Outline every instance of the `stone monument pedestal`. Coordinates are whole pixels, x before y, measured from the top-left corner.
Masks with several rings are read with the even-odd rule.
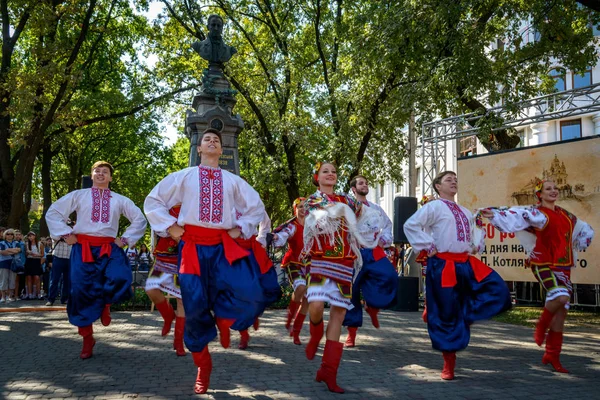
[[[233,114],[233,108],[237,101],[234,97],[236,93],[220,70],[220,69],[212,67],[203,71],[202,87],[199,94],[195,95],[192,104],[193,111],[189,109],[186,114],[186,134],[191,141],[189,166],[199,165],[200,160],[196,148],[200,136],[207,128],[212,128],[221,132],[223,153],[219,162],[221,168],[239,175],[239,159],[237,138],[244,127],[243,120],[239,114]]]

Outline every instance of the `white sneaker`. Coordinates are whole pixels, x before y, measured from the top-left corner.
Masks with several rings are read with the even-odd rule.
[[[9,302],[13,302],[15,301],[12,297],[8,297],[6,300],[7,304]]]
[[[5,301],[4,297],[3,299],[2,297],[0,300],[0,303],[4,303]]]

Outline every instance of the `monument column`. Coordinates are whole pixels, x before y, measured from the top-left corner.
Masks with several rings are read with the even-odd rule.
[[[223,153],[219,162],[221,168],[239,175],[239,159],[237,138],[244,127],[240,114],[233,114],[233,109],[237,101],[235,97],[237,91],[233,89],[223,73],[223,65],[238,51],[234,48],[225,44],[222,39],[223,19],[217,15],[210,15],[207,26],[209,31],[207,39],[193,43],[192,47],[201,57],[209,62],[208,68],[203,70],[202,85],[199,93],[195,95],[192,104],[192,110],[188,110],[186,114],[185,131],[190,141],[190,157],[189,166],[197,166],[200,161],[197,151],[198,138],[205,129],[212,128],[221,132]]]

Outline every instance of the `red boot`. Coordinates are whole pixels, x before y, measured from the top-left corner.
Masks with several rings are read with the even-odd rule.
[[[557,332],[550,330],[548,333],[546,340],[546,351],[542,359],[542,364],[551,364],[556,372],[565,373],[569,373],[569,371],[562,366],[559,359],[562,347],[563,337],[563,332]]]
[[[422,319],[424,323],[428,323],[427,310],[426,306],[425,305],[422,315]]]
[[[456,352],[443,352],[444,364],[443,369],[441,374],[441,378],[445,380],[454,380],[454,372],[456,360]]]
[[[534,333],[534,339],[537,345],[540,346],[542,345],[546,337],[546,333],[555,314],[551,312],[545,307],[536,325]]]
[[[164,321],[164,322],[161,334],[162,336],[166,336],[170,331],[172,323],[176,316],[172,306],[171,306],[169,302],[165,299],[163,302],[155,304],[156,307],[160,313]]]
[[[110,313],[110,304],[106,304],[102,312],[100,319],[103,326],[109,326],[111,322],[112,319]]]
[[[305,349],[305,353],[308,360],[312,360],[315,357],[318,346],[323,336],[324,332],[324,324],[322,319],[319,323],[315,324],[310,320],[310,339]]]
[[[254,322],[253,324],[253,328],[256,332],[258,330],[260,325],[260,321],[258,317],[257,317]]]
[[[203,394],[207,392],[209,385],[210,381],[210,377],[212,369],[212,360],[210,354],[208,350],[208,346],[206,346],[202,352],[194,352],[192,353],[195,365],[198,367],[198,372],[194,388],[194,392],[197,394]]]
[[[185,356],[186,352],[184,346],[184,340],[183,340],[185,328],[185,317],[176,317],[174,336],[173,347],[176,352],[177,356]]]
[[[220,337],[220,342],[223,348],[228,348],[230,345],[230,328],[236,320],[232,319],[228,319],[216,317],[216,324],[219,331]]]
[[[250,336],[247,329],[246,330],[240,331],[240,342],[238,346],[238,349],[243,350],[247,349],[250,338]]]
[[[296,345],[301,345],[300,337],[299,337],[306,315],[306,314],[297,313],[295,320],[294,318],[294,320],[292,332],[293,338],[293,343]]]
[[[326,340],[321,367],[317,372],[316,379],[317,382],[326,382],[329,391],[336,393],[344,393],[345,391],[336,384],[337,373],[343,351],[343,344],[340,342]]]
[[[344,344],[344,348],[345,347],[351,348],[356,346],[355,345],[356,336],[358,328],[356,327],[348,327],[348,335],[346,340]]]
[[[287,310],[287,318],[285,326],[286,329],[289,333],[292,321],[296,315],[297,312],[299,307],[300,307],[301,303],[294,301],[290,301],[289,306]]]
[[[93,328],[92,324],[87,326],[78,328],[78,332],[83,338],[83,347],[79,357],[82,359],[87,359],[92,357],[93,353],[93,348],[95,344],[95,340],[93,337]]]
[[[378,319],[378,314],[380,310],[376,308],[365,306],[365,310],[369,315],[371,319],[372,323],[373,326],[378,329],[380,326]]]

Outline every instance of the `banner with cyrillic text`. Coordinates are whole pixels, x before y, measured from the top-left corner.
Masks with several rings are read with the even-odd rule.
[[[557,204],[591,225],[597,233],[594,241],[585,252],[579,252],[576,268],[572,270],[571,278],[573,283],[600,284],[600,136],[576,140],[523,148],[500,153],[458,159],[459,203],[470,210],[492,206],[524,206],[538,203],[534,193],[536,179],[553,179],[558,186],[560,194]],[[486,248],[480,259],[500,274],[505,281],[536,281],[530,269],[524,269],[525,254],[514,234],[501,233],[484,219],[485,228],[487,232]]]

